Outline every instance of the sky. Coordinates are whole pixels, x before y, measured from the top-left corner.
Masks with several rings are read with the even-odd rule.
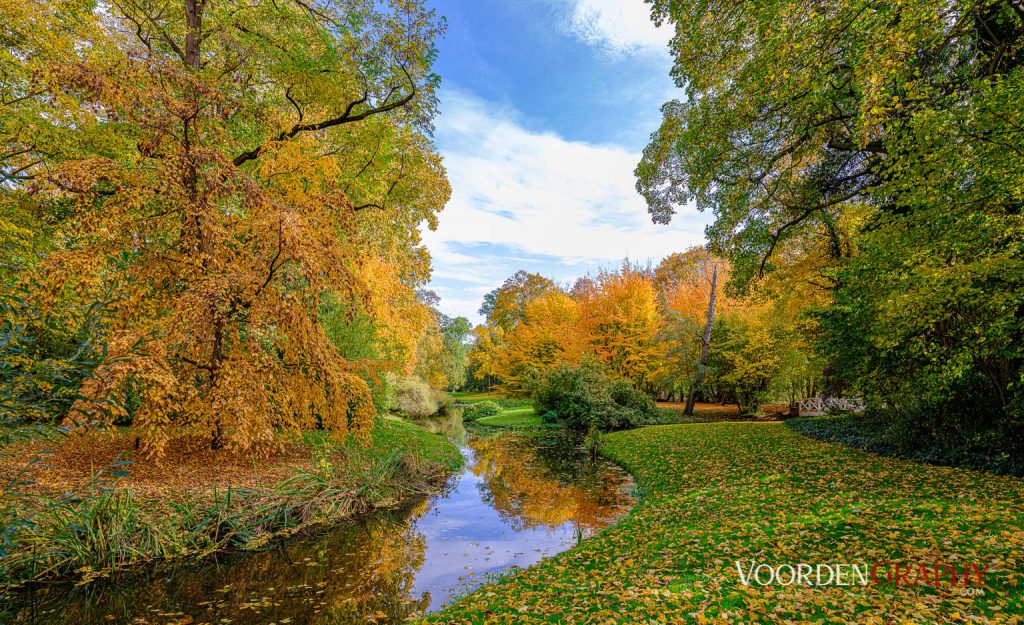
[[[483,296],[521,268],[567,284],[601,267],[614,267],[624,259],[655,264],[668,254],[702,244],[709,217],[694,210],[681,210],[669,226],[652,225],[643,198],[636,192],[633,171],[650,136],[659,125],[661,104],[683,95],[670,80],[669,29],[655,27],[643,0],[433,0],[429,2],[449,23],[435,68],[442,80],[435,138],[452,184],[452,198],[441,213],[437,231],[424,230],[423,238],[434,260],[431,287],[441,298],[440,311],[481,323],[478,311]]]

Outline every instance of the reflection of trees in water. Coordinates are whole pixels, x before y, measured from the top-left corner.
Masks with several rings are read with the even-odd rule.
[[[461,444],[466,441],[467,436],[462,417],[463,409],[459,407],[448,407],[445,414],[423,419],[416,420],[413,422],[433,433],[443,435],[452,440]]]
[[[63,592],[49,593],[53,598],[41,597],[34,609],[27,607],[18,614],[15,623],[126,623],[151,624],[216,623],[228,618],[235,625],[278,623],[334,625],[369,622],[400,622],[414,612],[424,611],[430,604],[430,596],[412,597],[414,576],[423,564],[426,542],[424,536],[415,530],[409,520],[420,516],[427,507],[425,502],[404,515],[380,515],[340,529],[314,541],[298,541],[263,552],[195,567],[160,568],[147,578],[123,579],[82,591],[88,595],[72,602]]]
[[[468,443],[474,452],[474,462],[470,469],[484,481],[483,498],[516,530],[543,526],[553,528],[569,522],[587,534],[605,525],[630,503],[622,488],[628,476],[603,462],[589,462],[587,457],[572,440],[562,440],[554,435],[523,436],[505,434],[472,440]]]

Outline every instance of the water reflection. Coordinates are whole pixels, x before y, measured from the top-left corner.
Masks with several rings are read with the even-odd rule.
[[[317,539],[298,540],[261,553],[231,556],[198,566],[162,566],[148,573],[80,589],[55,586],[24,595],[14,623],[93,623],[172,624],[229,622],[246,625],[274,623],[312,624],[397,623],[416,614],[435,609],[485,581],[489,574],[526,566],[575,544],[578,539],[608,524],[632,504],[629,476],[612,464],[590,462],[575,442],[556,433],[482,435],[464,430],[459,414],[426,424],[458,442],[467,461],[467,469],[453,478],[444,494],[391,513],[377,515],[336,529]]]
[[[557,530],[568,524],[585,536],[606,525],[628,508],[630,503],[623,495],[623,491],[631,482],[625,473],[610,470],[605,463],[582,462],[577,441],[559,432],[548,432],[529,436],[497,436],[469,441],[476,459],[469,469],[483,479],[482,498],[496,510],[504,522],[518,532],[540,527]]]

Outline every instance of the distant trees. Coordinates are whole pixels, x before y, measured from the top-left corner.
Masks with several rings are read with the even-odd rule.
[[[746,3],[651,0],[654,17],[675,25],[673,75],[688,97],[664,105],[664,120],[635,172],[654,221],[665,222],[686,203],[716,215],[709,232],[711,248],[731,261],[735,285],[775,297],[787,309],[795,300],[783,285],[802,290],[809,313],[802,337],[813,344],[828,393],[863,393],[894,415],[907,408],[916,424],[906,429],[927,436],[945,430],[970,439],[973,431],[994,429],[1018,436],[1024,428],[1024,233],[1021,214],[1024,201],[1024,11],[1018,2],[1007,0],[811,3],[781,1]],[[758,331],[748,339],[766,344],[772,335]],[[923,419],[922,414],[962,415]]]
[[[499,287],[485,295],[479,313],[485,316],[494,325],[506,331],[511,329],[522,320],[525,314],[527,304],[546,292],[557,290],[555,283],[546,277],[520,270],[508,279]]]
[[[738,403],[746,411],[755,411],[767,398],[788,397],[794,385],[803,391],[802,376],[814,376],[807,361],[789,355],[798,353],[802,344],[796,339],[797,313],[756,299],[730,296],[722,287],[729,275],[729,265],[698,247],[683,253],[670,255],[654,270],[626,263],[613,271],[605,271],[580,279],[570,290],[548,287],[522,305],[523,312],[507,331],[490,320],[474,330],[475,342],[469,353],[470,367],[476,376],[486,376],[506,392],[520,396],[531,392],[536,377],[560,367],[575,367],[594,362],[612,380],[628,380],[632,388],[664,398],[699,398]],[[716,294],[715,315],[707,316],[713,286]]]

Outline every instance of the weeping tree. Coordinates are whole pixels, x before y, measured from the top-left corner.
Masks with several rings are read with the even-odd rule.
[[[184,427],[207,436],[211,446],[245,449],[271,442],[275,430],[325,425],[339,435],[368,432],[374,413],[369,391],[356,363],[339,354],[319,321],[320,298],[328,292],[357,297],[366,290],[365,259],[385,255],[423,266],[423,252],[414,253],[416,223],[433,218],[448,197],[448,186],[430,138],[437,80],[430,70],[441,24],[419,1],[337,2],[202,0],[119,0],[103,5],[77,0],[4,1],[6,52],[2,77],[13,82],[1,104],[5,203],[29,202],[59,227],[53,234],[56,245],[21,282],[29,287],[33,304],[45,314],[59,314],[64,300],[104,301],[108,358],[84,383],[70,421],[108,423],[125,411],[123,396],[130,381],[141,397],[133,418],[149,451],[158,454],[172,434]],[[52,24],[42,31],[38,15]]]

